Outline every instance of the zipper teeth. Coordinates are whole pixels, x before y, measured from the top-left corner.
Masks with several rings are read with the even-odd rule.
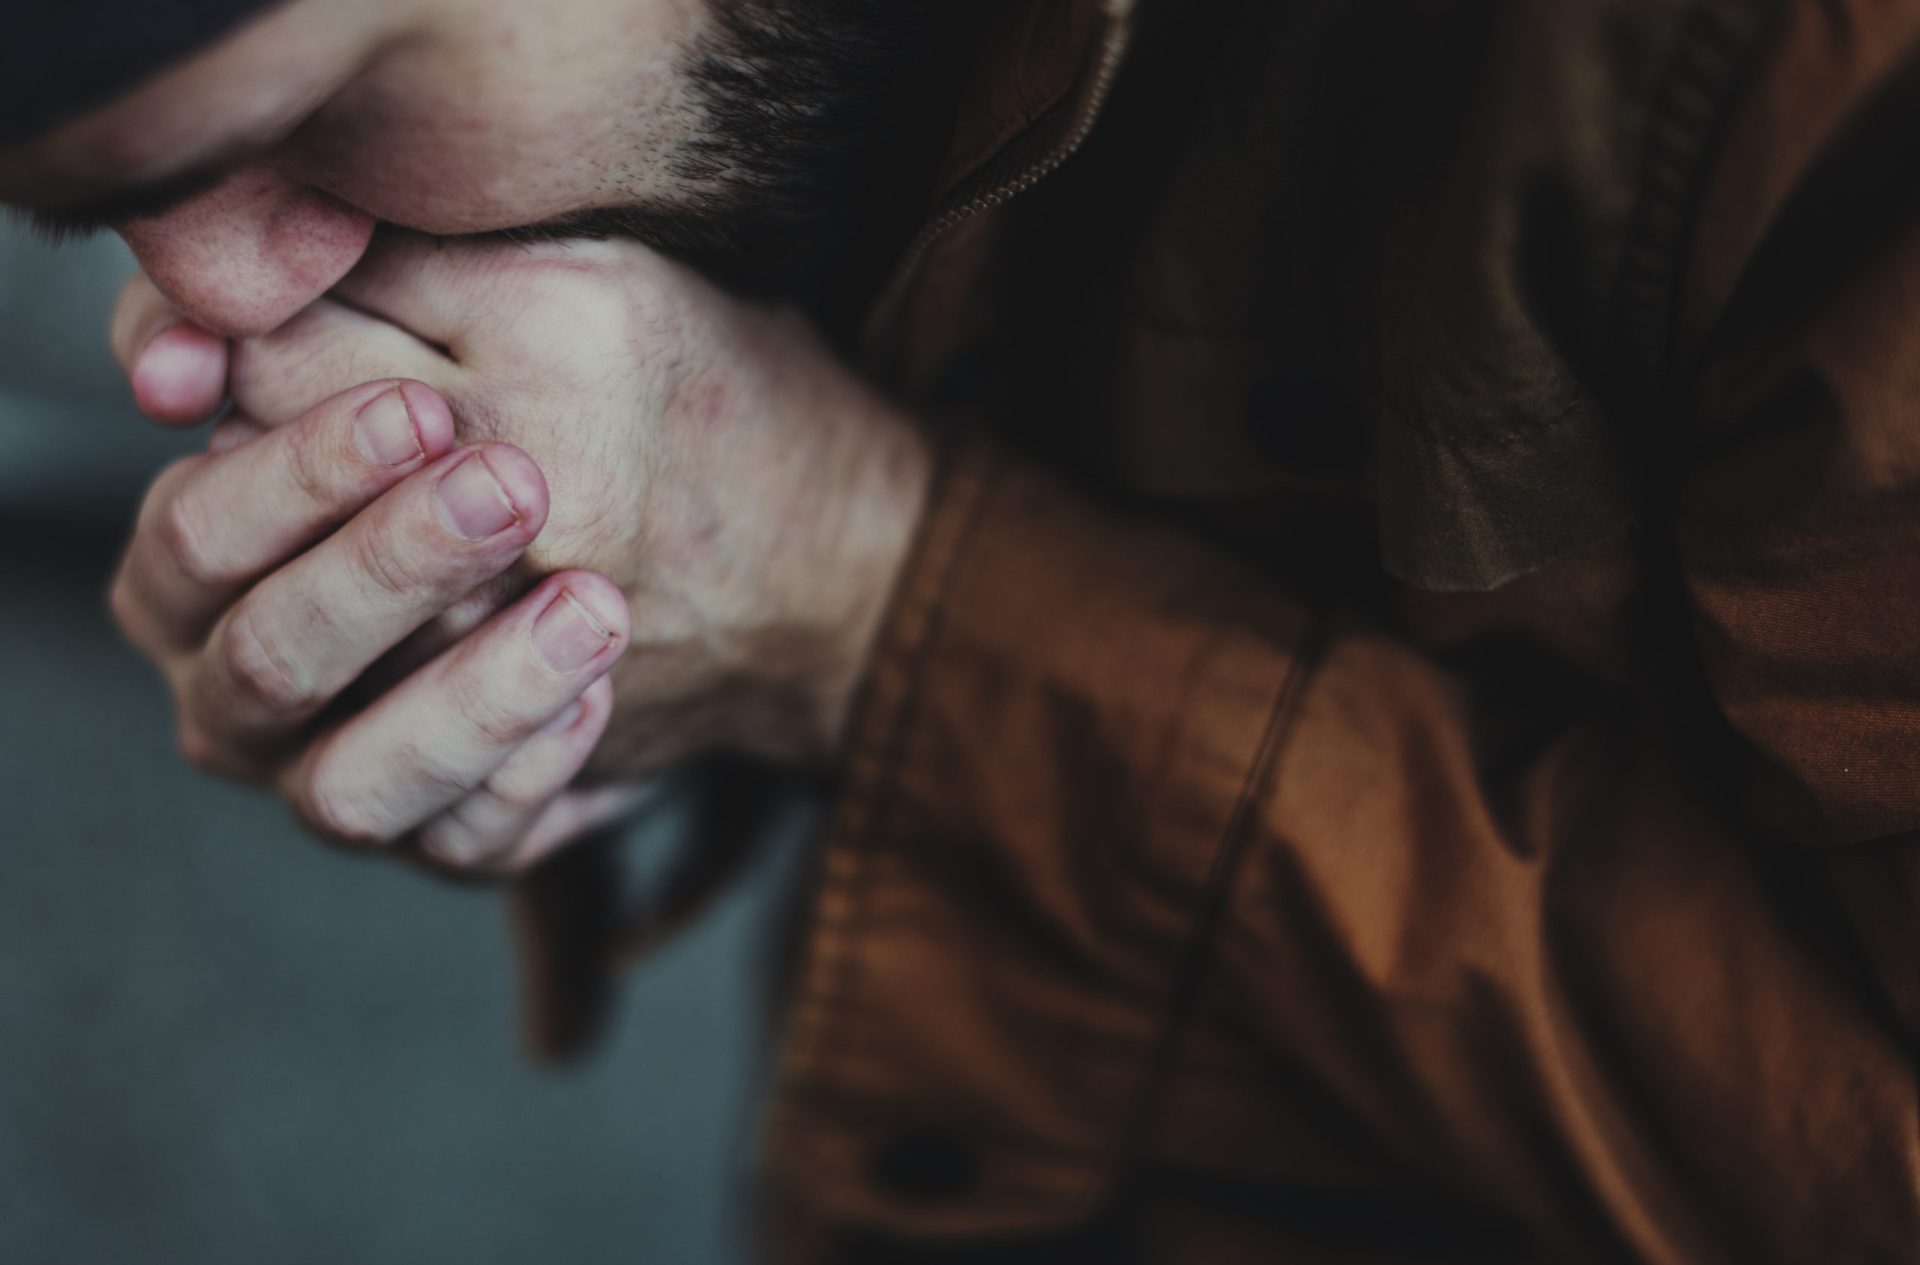
[[[1109,0],[1108,10],[1112,24],[1104,38],[1095,75],[1069,134],[1043,157],[1004,183],[941,214],[922,229],[906,251],[890,291],[897,291],[914,274],[935,241],[959,224],[1020,196],[1059,170],[1084,146],[1094,130],[1118,76],[1129,41],[1131,27],[1127,20],[1132,0]]]

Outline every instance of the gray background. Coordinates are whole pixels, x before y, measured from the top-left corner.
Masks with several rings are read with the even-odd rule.
[[[0,218],[0,773],[0,1261],[15,1265],[106,1263],[644,1261],[673,1264],[737,1260],[760,1059],[755,1001],[773,882],[763,873],[688,938],[628,979],[611,1041],[592,1065],[564,1076],[531,1069],[516,1049],[512,964],[499,897],[329,852],[303,840],[275,801],[192,775],[174,756],[167,699],[151,671],[118,643],[101,610],[105,577],[143,484],[158,465],[193,442],[138,420],[104,345],[105,315],[132,263],[115,241],[48,249]]]

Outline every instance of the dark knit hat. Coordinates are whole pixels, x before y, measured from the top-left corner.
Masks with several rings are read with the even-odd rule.
[[[132,89],[170,65],[207,46],[277,0],[0,0],[0,146],[23,141]]]

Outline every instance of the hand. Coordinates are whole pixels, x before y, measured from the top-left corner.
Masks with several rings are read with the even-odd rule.
[[[387,662],[406,666],[462,638],[534,574],[589,566],[625,587],[638,648],[617,669],[615,719],[594,763],[601,774],[638,777],[696,751],[721,747],[788,761],[818,761],[831,753],[925,492],[927,457],[914,430],[835,363],[796,320],[739,305],[640,247],[608,243],[518,247],[397,237],[382,242],[339,290],[275,334],[231,348],[231,387],[242,421],[225,424],[216,441],[236,456],[308,427],[315,401],[368,377],[432,383],[451,404],[463,440],[514,440],[552,479],[554,509],[522,563],[460,602],[447,597],[472,575],[422,588],[410,618],[437,601],[445,606]],[[176,419],[206,409],[207,357],[226,358],[219,342],[180,328],[137,278],[115,326],[143,405]],[[219,514],[237,526],[285,501],[231,486]],[[461,713],[458,702],[410,679],[376,706],[404,693],[445,721]],[[326,661],[333,630],[322,626],[284,651],[290,662]],[[136,542],[125,574],[168,568]],[[141,349],[158,348],[175,363],[152,369]],[[439,556],[421,572],[452,575],[451,558]]]
[[[128,637],[160,665],[176,693],[183,746],[205,768],[278,786],[318,832],[346,843],[386,843],[417,829],[428,855],[445,864],[517,869],[571,831],[587,805],[563,794],[605,726],[612,693],[604,674],[624,648],[626,605],[609,581],[587,572],[560,573],[359,712],[335,716],[338,696],[412,630],[512,563],[547,517],[547,491],[539,469],[506,444],[456,448],[451,415],[439,396],[417,383],[378,382],[333,397],[285,428],[170,467],[155,484],[111,593],[114,611]]]
[[[270,427],[369,377],[410,377],[433,385],[449,400],[463,441],[512,443],[535,458],[551,484],[553,513],[525,556],[516,581],[568,567],[590,568],[619,584],[631,606],[636,651],[616,669],[617,716],[594,763],[604,775],[639,776],[706,750],[738,751],[789,764],[830,759],[926,494],[928,455],[915,428],[844,369],[797,318],[739,303],[640,245],[611,241],[515,245],[390,233],[331,295],[273,334],[236,345],[229,378],[236,408]],[[457,620],[436,630],[446,640],[465,631]]]

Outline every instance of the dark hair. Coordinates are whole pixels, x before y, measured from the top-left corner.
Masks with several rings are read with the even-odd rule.
[[[864,187],[898,139],[907,116],[901,102],[927,52],[931,0],[711,0],[718,29],[690,50],[687,69],[702,127],[669,158],[669,171],[693,192],[677,205],[617,207],[575,213],[538,227],[540,236],[633,236],[692,265],[739,293],[792,297],[808,294],[844,258],[859,230]]]
[[[210,45],[247,20],[284,0],[16,0],[0,6],[0,147],[27,140],[132,89],[156,73]]]

